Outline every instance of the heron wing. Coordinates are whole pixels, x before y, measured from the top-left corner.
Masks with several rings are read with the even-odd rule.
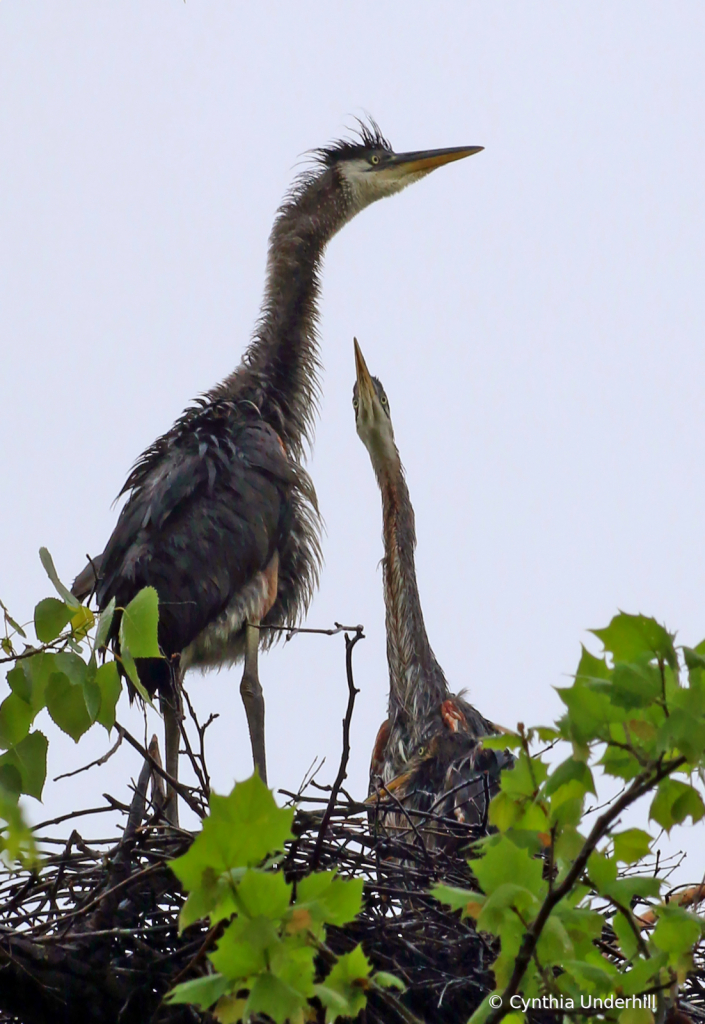
[[[229,603],[243,586],[268,565],[276,548],[288,498],[296,475],[273,428],[260,422],[235,425],[206,417],[195,429],[165,436],[147,453],[131,476],[132,490],[102,557],[98,602],[103,608],[113,596],[122,607],[145,585],[155,586],[160,598],[159,642],[167,656],[182,651]]]

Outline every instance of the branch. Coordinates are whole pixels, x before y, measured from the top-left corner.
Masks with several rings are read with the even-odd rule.
[[[286,633],[285,642],[289,642],[296,634],[313,634],[331,636],[336,635],[342,632],[359,634],[353,642],[363,637],[364,626],[360,625],[352,626],[346,626],[336,622],[333,629],[293,627],[278,625],[255,625],[253,627],[261,630],[266,629]]]
[[[115,726],[120,731],[131,746],[141,754],[144,759],[148,761],[153,771],[160,775],[202,820],[205,816],[205,812],[199,803],[191,794],[190,790],[167,773],[159,763],[126,729],[116,722]]]
[[[123,734],[118,731],[118,738],[112,748],[101,757],[82,767],[74,771],[62,774],[54,778],[54,782],[58,781],[62,779],[71,777],[88,770],[93,767],[105,764],[113,755],[121,745],[123,738]]]
[[[687,762],[687,758],[679,756],[646,775],[642,774],[636,777],[626,792],[616,801],[614,805],[597,819],[581,850],[561,884],[549,892],[532,926],[525,934],[517,957],[512,975],[501,997],[501,1005],[492,1011],[486,1019],[484,1024],[498,1024],[511,1009],[511,998],[518,992],[523,976],[536,948],[543,929],[553,909],[571,890],[583,871],[591,854],[599,841],[607,832],[610,826],[624,810],[669,775]]]
[[[363,627],[359,626],[355,627],[355,636],[351,639],[345,632],[346,658],[346,671],[348,690],[348,702],[343,724],[343,747],[339,769],[319,830],[311,861],[310,871],[315,871],[320,861],[325,834],[329,824],[340,789],[347,775],[347,768],[350,751],[350,727],[356,695],[359,691],[355,688],[352,667],[352,657],[354,648],[358,641],[364,638]],[[345,627],[338,627],[337,632]]]

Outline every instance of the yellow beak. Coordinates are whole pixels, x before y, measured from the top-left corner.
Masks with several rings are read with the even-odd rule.
[[[354,347],[357,382],[360,401],[364,400],[368,407],[376,393],[372,379],[367,367],[357,340],[358,339],[354,338]]]
[[[392,155],[391,160],[382,163],[379,167],[380,171],[386,168],[398,168],[404,175],[408,173],[429,172],[439,167],[475,154],[483,150],[483,146],[472,146],[468,147],[457,147],[433,150],[416,151]]]

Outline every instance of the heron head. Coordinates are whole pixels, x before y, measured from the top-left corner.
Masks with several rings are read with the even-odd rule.
[[[392,458],[398,459],[398,454],[396,449],[388,399],[379,379],[370,375],[359,345],[355,337],[354,346],[357,378],[353,390],[353,403],[357,432],[375,463],[381,458],[385,460]]]
[[[369,125],[359,121],[359,134],[357,139],[339,141],[317,152],[322,163],[336,171],[355,208],[359,210],[379,199],[397,192],[428,174],[438,167],[480,152],[484,147],[473,146],[395,153],[374,121],[370,120]]]

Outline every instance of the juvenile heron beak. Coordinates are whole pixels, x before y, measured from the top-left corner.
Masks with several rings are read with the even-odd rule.
[[[465,146],[432,150],[416,151],[391,155],[390,159],[379,165],[378,170],[393,168],[398,171],[400,176],[408,174],[431,171],[450,162],[456,161],[475,154],[483,150],[483,146]]]
[[[366,408],[370,409],[376,396],[375,388],[356,338],[354,338],[354,346],[358,394],[360,403],[365,405]]]
[[[380,800],[384,800],[385,793],[393,793],[404,786],[408,782],[412,774],[411,770],[398,775],[380,787],[380,791],[371,795],[363,802],[367,806],[374,805]]]

